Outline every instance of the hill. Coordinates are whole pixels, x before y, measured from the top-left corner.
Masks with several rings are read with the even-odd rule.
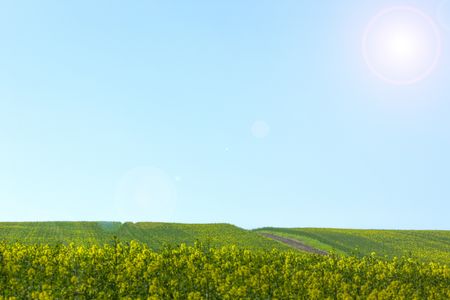
[[[193,245],[196,240],[213,247],[233,245],[249,249],[275,249],[285,250],[294,248],[313,253],[335,252],[339,254],[363,256],[374,252],[379,255],[391,257],[408,256],[427,262],[434,261],[450,265],[450,231],[414,230],[367,230],[345,229],[309,228],[273,228],[269,227],[252,230],[245,230],[230,224],[193,224],[142,222],[135,223],[105,222],[0,222],[0,240],[8,243],[19,242],[26,244],[67,244],[72,242],[79,245],[104,244],[112,243],[115,237],[124,242],[135,240],[145,243],[155,250],[159,249],[164,245],[178,245],[182,243]]]
[[[430,230],[373,230],[351,229],[304,228],[274,228],[268,227],[254,230],[261,234],[271,234],[289,239],[317,249],[323,250],[328,252],[332,251],[340,254],[349,255],[367,255],[373,252],[379,255],[391,257],[410,256],[426,262],[434,261],[444,263],[450,266],[450,231]]]
[[[103,222],[0,222],[0,241],[11,243],[16,241],[28,244],[43,244],[74,243],[83,245],[111,243],[115,236],[121,241],[125,242],[136,240],[147,244],[154,249],[160,249],[164,244],[177,245],[184,243],[191,246],[198,240],[211,246],[218,247],[232,244],[249,249],[288,249],[288,247],[280,243],[264,237],[255,232],[246,230],[229,224],[194,224],[160,223],[141,222],[137,223]]]

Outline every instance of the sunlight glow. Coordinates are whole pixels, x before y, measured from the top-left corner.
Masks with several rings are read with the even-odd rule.
[[[413,84],[427,77],[435,68],[441,52],[441,44],[439,31],[433,20],[422,12],[412,7],[394,7],[383,11],[374,17],[368,25],[364,34],[362,45],[364,58],[371,71],[380,78],[392,84]]]

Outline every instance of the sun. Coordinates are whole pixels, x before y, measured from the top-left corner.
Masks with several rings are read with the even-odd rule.
[[[374,17],[369,23],[364,33],[362,44],[362,50],[365,61],[371,71],[378,77],[390,83],[401,85],[412,84],[420,81],[429,76],[436,66],[440,56],[441,50],[441,40],[439,30],[432,18],[416,8],[402,6],[400,7],[393,7],[382,11]]]

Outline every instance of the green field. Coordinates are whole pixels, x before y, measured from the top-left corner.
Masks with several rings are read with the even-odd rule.
[[[147,244],[154,250],[160,249],[164,244],[174,245],[185,244],[192,245],[198,240],[213,247],[218,247],[228,245],[235,245],[249,249],[287,249],[288,247],[280,243],[261,236],[255,232],[242,229],[231,224],[188,224],[166,223],[152,223],[148,222],[134,223],[128,222],[124,223],[116,222],[2,222],[0,226],[0,241],[17,242],[28,244],[45,244],[74,243],[84,245],[112,243],[115,235],[120,241],[127,242],[134,240]]]
[[[18,242],[26,244],[48,244],[53,245],[62,243],[67,244],[72,242],[79,245],[110,244],[115,237],[124,242],[135,240],[149,245],[152,249],[157,250],[166,244],[174,246],[182,243],[193,245],[197,240],[214,247],[233,245],[249,249],[263,249],[270,250],[274,248],[285,250],[291,248],[280,242],[264,237],[260,233],[269,233],[295,240],[314,248],[345,255],[354,255],[361,256],[368,255],[374,252],[378,255],[391,257],[409,256],[425,262],[434,261],[450,265],[450,231],[398,230],[366,230],[344,229],[306,228],[264,228],[253,230],[247,230],[228,224],[189,224],[142,222],[137,223],[103,222],[2,222],[0,226],[0,241],[5,241],[9,243]]]
[[[450,231],[420,230],[368,230],[346,229],[304,228],[272,228],[271,227],[254,230],[260,233],[268,233],[296,240],[315,248],[347,255],[357,255],[359,256],[368,255],[373,252],[381,256],[395,257],[408,256],[427,262],[433,261],[443,263],[450,265]]]

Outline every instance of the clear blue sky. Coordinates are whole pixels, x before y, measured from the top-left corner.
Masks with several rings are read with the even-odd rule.
[[[410,86],[397,86],[381,81],[369,71],[361,55],[361,36],[370,18],[384,7],[401,4],[413,5],[434,18],[441,1],[256,1],[1,1],[0,9],[0,220],[93,220],[203,222],[228,222],[247,228],[266,226],[450,229],[450,44],[450,11],[441,11],[440,26],[443,44],[442,56],[436,69],[426,80]]]

